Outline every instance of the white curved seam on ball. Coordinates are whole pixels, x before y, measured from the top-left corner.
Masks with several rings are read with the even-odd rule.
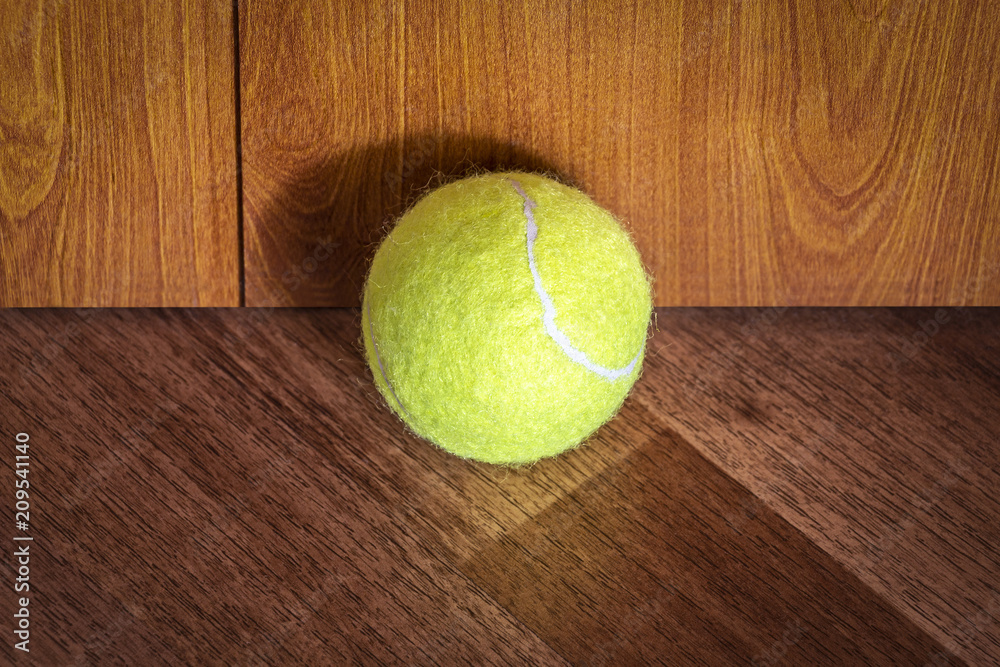
[[[524,201],[524,212],[527,219],[526,237],[529,267],[534,280],[534,288],[540,299],[544,310],[543,321],[546,332],[571,360],[610,381],[631,374],[642,353],[641,348],[629,364],[621,368],[611,369],[595,363],[582,351],[574,347],[567,337],[555,324],[556,310],[553,302],[543,286],[536,262],[533,247],[538,234],[538,227],[533,215],[533,209],[538,206],[526,193],[519,182],[512,179],[508,179]]]
[[[370,299],[366,304],[369,323],[369,331],[372,344],[379,367],[380,371],[389,390],[399,406],[408,417],[412,418],[401,402],[394,390],[392,384],[389,380],[383,364],[380,355],[374,334],[374,324],[371,316]]]

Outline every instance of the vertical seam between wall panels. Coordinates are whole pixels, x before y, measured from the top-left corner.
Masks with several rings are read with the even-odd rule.
[[[245,271],[244,214],[243,205],[242,144],[241,84],[240,75],[241,62],[240,55],[240,31],[239,0],[233,0],[233,58],[235,110],[235,147],[237,204],[236,213],[238,264],[238,306],[246,307]]]

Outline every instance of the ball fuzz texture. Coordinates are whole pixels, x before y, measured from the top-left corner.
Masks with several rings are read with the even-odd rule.
[[[536,174],[499,173],[466,178],[429,192],[404,215],[377,250],[363,291],[362,322],[365,351],[377,386],[387,402],[414,432],[458,456],[491,463],[519,465],[555,455],[580,443],[616,414],[640,373],[652,306],[650,283],[633,242],[614,217],[580,191]]]

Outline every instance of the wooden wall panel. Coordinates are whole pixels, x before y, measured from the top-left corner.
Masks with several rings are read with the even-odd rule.
[[[283,3],[243,0],[239,5],[247,305],[356,305],[368,258],[389,223],[435,175],[456,176],[473,167],[547,169],[580,186],[630,223],[655,282],[658,305],[803,305],[1000,304],[1000,186],[1000,51],[1000,26],[988,1],[771,0],[763,3],[639,1],[476,3],[455,0],[353,3],[325,0]]]
[[[115,2],[53,0],[5,3],[0,24],[0,192],[0,306],[52,306],[239,305],[239,246],[232,3],[221,0]]]

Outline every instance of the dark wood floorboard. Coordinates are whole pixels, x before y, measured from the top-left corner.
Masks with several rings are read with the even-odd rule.
[[[662,311],[643,383],[633,395],[755,496],[746,513],[770,506],[953,651],[976,663],[1000,661],[1000,405],[1000,311],[991,309],[770,309],[681,309]]]
[[[803,503],[795,504],[795,477],[761,470],[753,477],[735,465],[738,450],[710,447],[720,432],[750,433],[714,388],[737,384],[707,381],[704,402],[670,392],[684,368],[696,373],[707,349],[745,338],[740,323],[764,311],[661,310],[646,372],[621,415],[581,448],[527,468],[511,470],[459,460],[415,438],[383,407],[359,352],[357,310],[3,311],[0,315],[0,425],[9,440],[20,430],[31,434],[33,511],[33,603],[38,612],[31,659],[50,664],[177,664],[364,663],[626,664],[639,661],[779,664],[977,662],[1000,657],[988,642],[996,614],[970,615],[975,631],[914,615],[913,606],[944,598],[960,604],[977,588],[998,590],[1000,578],[987,543],[999,517],[987,483],[996,473],[994,441],[976,441],[976,473],[964,472],[920,521],[930,535],[944,535],[948,516],[954,552],[907,530],[876,568],[831,546],[839,531],[879,530],[879,512],[847,514],[837,503],[813,501],[810,462],[800,464]],[[857,328],[876,344],[906,324],[907,312],[884,311],[788,311],[761,345],[773,352],[768,364],[739,362],[741,382],[755,384],[768,404],[799,405],[795,378],[819,348],[811,368],[832,372],[851,352],[830,345]],[[908,419],[910,432],[933,436],[937,427],[987,436],[997,423],[989,398],[1000,357],[982,322],[935,338],[941,358],[911,377],[942,375],[950,354],[973,365],[964,397]],[[935,471],[916,436],[892,448],[895,480],[916,484]],[[827,469],[823,478],[853,502],[868,502],[868,478]],[[771,420],[773,452],[799,437],[811,414],[802,407],[800,421]],[[938,597],[888,592],[879,577],[909,576]],[[853,393],[827,389],[823,400],[831,415],[850,408]],[[768,490],[762,479],[783,480],[785,495]],[[4,475],[0,493],[13,498],[13,475]],[[745,465],[765,466],[746,445]],[[977,321],[997,324],[993,313],[973,313]],[[955,553],[966,558],[950,570],[944,560]],[[830,433],[829,447],[850,448]],[[897,489],[902,506],[913,499]]]
[[[316,402],[316,415],[325,425],[340,421],[350,430],[358,415],[336,411],[328,395],[346,391],[345,375],[314,376],[320,383],[309,387],[309,372],[283,363],[294,354],[295,340],[278,336],[265,344],[274,346],[274,360],[236,362],[226,347],[226,334],[243,332],[231,326],[247,314],[237,311],[110,311],[90,317],[67,347],[55,350],[41,373],[23,377],[23,384],[4,384],[13,409],[4,411],[4,432],[29,431],[36,469],[37,641],[30,656],[39,663],[62,664],[78,660],[100,665],[118,658],[137,665],[150,653],[155,661],[190,664],[481,662],[490,664],[564,664],[565,661],[451,563],[423,541],[399,509],[382,503],[366,490],[364,481],[316,451],[320,443],[303,439],[301,402],[292,402],[288,394]],[[4,339],[41,340],[68,321],[63,312],[6,313],[2,319]],[[21,351],[5,355],[3,378],[19,383],[17,367],[26,361]],[[344,312],[322,315],[319,324],[349,329],[352,315]],[[355,408],[369,406],[368,423],[396,427],[356,393]],[[339,334],[319,351],[336,364]],[[324,429],[323,440],[338,440],[337,429]],[[346,364],[352,374],[361,370],[360,360]]]
[[[738,664],[750,661],[760,664],[922,664],[942,648],[782,519],[766,509],[745,530],[735,531],[730,523],[753,498],[637,402],[627,408],[616,432],[638,445],[612,469],[598,475],[530,521],[503,536],[495,545],[471,555],[462,568],[575,664]],[[614,448],[617,437],[593,445]]]

